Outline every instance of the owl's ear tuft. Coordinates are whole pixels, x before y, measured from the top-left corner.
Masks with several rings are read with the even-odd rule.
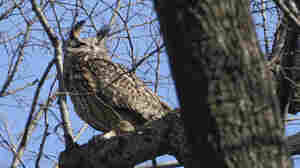
[[[97,33],[97,39],[100,41],[107,36],[108,36],[109,33],[111,29],[110,25],[103,25],[99,31]]]
[[[80,21],[72,28],[72,29],[70,33],[70,39],[72,40],[76,40],[81,41],[79,40],[80,38],[80,33],[83,27],[83,25],[87,22],[84,20]]]

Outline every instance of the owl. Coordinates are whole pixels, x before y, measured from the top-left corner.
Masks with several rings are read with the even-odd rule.
[[[85,22],[80,20],[73,28],[70,33],[69,38],[64,44],[64,65],[63,78],[66,89],[74,106],[75,111],[80,118],[92,127],[97,130],[104,132],[104,137],[109,138],[130,131],[134,131],[136,127],[141,126],[150,121],[159,119],[166,115],[171,109],[168,105],[161,101],[160,97],[158,96],[149,88],[138,77],[123,66],[112,61],[106,46],[106,41],[109,31],[109,27],[105,27],[100,30],[95,37],[85,38],[80,38],[80,32]]]

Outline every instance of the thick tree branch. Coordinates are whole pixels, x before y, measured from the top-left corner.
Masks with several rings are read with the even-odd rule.
[[[169,154],[175,156],[179,162],[183,163],[185,157],[189,154],[185,146],[185,139],[182,122],[179,116],[174,112],[159,120],[151,122],[147,126],[140,128],[135,132],[127,135],[117,136],[107,140],[103,140],[100,136],[96,136],[87,143],[73,149],[64,151],[60,154],[59,161],[60,168],[79,168],[86,167],[84,168],[95,167],[104,168],[108,167],[121,168],[132,167],[137,164],[147,160],[150,160],[158,156],[165,154]]]

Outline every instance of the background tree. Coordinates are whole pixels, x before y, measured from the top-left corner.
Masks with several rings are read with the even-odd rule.
[[[69,155],[73,164],[80,160],[85,167],[91,164],[99,164],[101,156],[105,157],[103,167],[115,164],[131,166],[164,154],[171,154],[188,168],[199,163],[189,162],[197,159],[201,155],[192,156],[193,152],[202,152],[197,146],[211,146],[211,151],[208,156],[217,160],[213,163],[241,165],[271,166],[275,165],[286,167],[288,162],[283,144],[283,124],[278,103],[273,94],[270,72],[263,73],[265,65],[274,69],[276,61],[263,62],[263,57],[274,56],[281,50],[282,41],[286,40],[284,33],[274,33],[281,26],[271,27],[283,18],[274,16],[280,16],[279,7],[287,17],[297,24],[294,5],[275,0],[276,5],[270,1],[240,1],[207,1],[160,3],[156,5],[163,34],[167,32],[176,37],[172,44],[168,35],[164,35],[165,44],[160,36],[157,16],[153,11],[152,1],[59,1],[9,1],[1,1],[0,18],[0,44],[3,61],[2,68],[1,84],[0,94],[1,100],[1,126],[0,135],[1,141],[0,156],[6,160],[0,163],[5,167],[37,167],[47,165],[57,166],[59,153],[67,146],[76,141],[83,145],[67,150],[60,155],[61,165],[68,165]],[[189,137],[189,143],[197,147],[192,151],[185,147],[186,140],[183,131],[183,126],[179,117],[172,115],[153,123],[147,128],[142,128],[140,132],[124,137],[119,137],[104,142],[95,138],[86,143],[92,136],[100,133],[88,128],[75,117],[70,104],[66,103],[66,96],[61,82],[62,66],[62,43],[73,24],[82,19],[88,20],[85,36],[95,35],[96,31],[104,24],[112,25],[112,33],[108,45],[115,61],[124,64],[131,70],[136,72],[156,92],[173,107],[177,107],[172,86],[172,81],[166,67],[165,43],[168,49],[168,54],[180,61],[172,61],[174,66],[193,65],[175,69],[184,70],[194,77],[195,81],[188,82],[188,78],[175,77],[180,102],[185,102],[183,109],[183,120],[190,121],[191,125],[186,124],[188,137],[197,136],[193,142]],[[293,154],[297,154],[298,140],[296,135],[288,138],[289,151]],[[260,51],[249,14],[249,8],[256,23],[256,29],[262,40],[260,42],[263,54]],[[194,117],[193,109],[200,109],[207,117]],[[199,98],[190,100],[185,94],[195,93],[200,90]],[[192,54],[192,59],[180,59],[184,57],[174,57],[174,53],[187,56]],[[106,151],[92,157],[84,153]],[[249,163],[249,151],[253,152],[253,162]],[[196,124],[208,122],[208,125],[195,128]],[[206,138],[207,129],[209,133],[209,144]],[[172,53],[174,47],[180,50]],[[173,34],[169,28],[177,31]],[[181,72],[175,70],[174,75]],[[250,115],[256,111],[258,115]],[[183,78],[186,83],[180,83]],[[198,132],[206,134],[199,136]],[[197,120],[190,120],[191,116]],[[89,156],[86,161],[84,156]]]

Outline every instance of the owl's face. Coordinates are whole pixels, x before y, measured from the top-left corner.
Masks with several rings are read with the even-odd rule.
[[[65,57],[84,57],[80,59],[82,59],[87,60],[93,58],[111,59],[110,58],[106,45],[106,37],[108,34],[109,30],[108,26],[103,28],[98,32],[96,37],[85,38],[81,38],[79,37],[80,31],[82,28],[83,23],[78,23],[80,27],[79,28],[77,24],[71,31],[69,39],[66,42],[64,46],[65,53]]]

